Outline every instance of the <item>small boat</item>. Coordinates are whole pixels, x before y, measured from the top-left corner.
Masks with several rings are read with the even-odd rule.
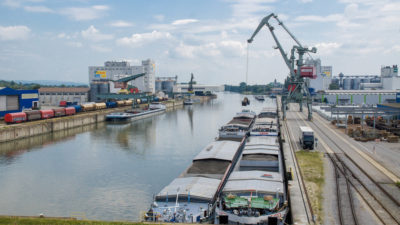
[[[150,110],[161,109],[166,109],[166,106],[163,104],[159,102],[154,102],[150,104],[149,103],[149,108]]]
[[[271,93],[269,97],[272,98],[276,98],[276,94]]]
[[[260,101],[264,101],[265,99],[263,95],[258,95],[254,97],[256,98],[255,99]]]
[[[242,101],[242,106],[246,106],[250,104],[250,100],[246,97],[244,97],[244,99]]]

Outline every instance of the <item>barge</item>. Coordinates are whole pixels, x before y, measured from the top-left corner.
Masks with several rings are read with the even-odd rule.
[[[166,109],[165,105],[164,105],[160,103],[152,103],[151,105],[150,103],[148,109],[145,110],[139,109],[128,110],[124,112],[109,113],[111,114],[106,115],[106,121],[117,122],[131,121],[134,120],[146,118],[154,115],[158,115],[164,113]]]
[[[229,122],[225,125],[220,128],[219,131],[219,140],[237,140],[239,141],[243,139],[249,132],[249,130],[254,121],[256,114],[253,112],[249,110],[242,110],[241,112],[237,113],[237,115]]]
[[[145,216],[145,220],[148,221],[189,223],[208,222],[213,218],[213,206],[217,196],[227,177],[232,170],[235,163],[242,150],[242,143],[231,141],[214,141],[208,145],[194,158],[192,163],[179,177],[175,179],[168,185],[161,190],[155,197],[150,209]]]
[[[288,210],[288,206],[283,169],[282,155],[280,149],[278,141],[278,137],[250,136],[238,161],[233,172],[230,175],[224,188],[219,196],[215,214],[215,224],[284,224]]]

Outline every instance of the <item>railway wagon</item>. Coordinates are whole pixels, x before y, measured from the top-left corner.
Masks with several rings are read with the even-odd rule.
[[[27,119],[26,113],[22,112],[17,112],[15,113],[7,113],[4,117],[4,121],[9,124],[12,123],[18,123],[26,121]]]
[[[82,109],[81,105],[73,105],[75,106],[71,106],[75,108],[75,112],[78,113],[82,111]]]
[[[46,119],[54,117],[54,111],[50,109],[51,110],[40,110],[41,115],[41,119]]]
[[[108,101],[110,102],[106,102],[107,109],[108,108],[113,108],[117,107],[117,103],[115,102]]]
[[[65,109],[63,108],[59,108],[57,109],[52,109],[54,112],[54,117],[59,117],[67,115],[65,113]]]
[[[125,100],[124,103],[125,101],[125,106],[129,106],[133,104],[133,100]]]
[[[95,110],[95,104],[83,104],[82,106],[81,104],[81,108],[83,112],[91,111]]]
[[[27,121],[30,121],[37,120],[41,119],[41,114],[39,110],[33,110],[31,111],[25,111],[27,117]]]
[[[107,108],[106,103],[96,103],[94,104],[95,106],[96,111],[97,110],[102,109],[106,109]]]
[[[65,113],[66,116],[67,114],[67,116],[76,114],[76,110],[75,107],[68,107],[64,109]]]
[[[119,101],[116,101],[118,107],[124,106],[125,105],[125,101],[121,101],[123,100]]]

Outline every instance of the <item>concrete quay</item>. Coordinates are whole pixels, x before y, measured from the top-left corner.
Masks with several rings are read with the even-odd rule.
[[[282,121],[282,117],[280,96],[278,96],[277,101],[277,105],[281,128],[282,149],[285,161],[285,165],[287,173],[290,174],[291,179],[288,179],[288,196],[290,207],[290,213],[292,220],[293,224],[312,224],[314,223],[312,210],[309,201],[299,166],[297,162],[295,153],[296,149],[296,145],[293,144],[294,141],[289,129],[288,125],[286,121]]]
[[[94,124],[105,121],[106,115],[113,112],[121,112],[132,108],[129,106],[125,106],[127,107],[123,107],[108,109],[98,110],[96,111],[79,113],[75,115],[71,116],[61,117],[35,121],[27,122],[18,124],[8,125],[3,124],[0,128],[0,143],[34,136],[42,134],[50,133],[58,131],[87,125]],[[183,107],[183,100],[170,100],[163,103],[166,105],[167,110],[172,110],[177,107]],[[202,102],[209,100],[210,98],[206,96],[201,96]],[[148,104],[142,104],[138,107],[144,108],[148,106]],[[144,119],[142,117],[137,119]]]

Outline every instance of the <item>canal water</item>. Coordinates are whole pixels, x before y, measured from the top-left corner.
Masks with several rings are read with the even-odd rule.
[[[88,219],[101,220],[140,220],[140,213],[145,211],[152,202],[153,196],[180,174],[183,170],[189,166],[194,156],[217,137],[219,127],[230,120],[238,112],[242,109],[241,102],[243,95],[228,93],[219,93],[217,99],[201,104],[183,107],[155,117],[123,124],[115,124],[101,123],[97,124],[0,144],[0,215],[29,215],[36,216],[42,213],[46,216],[82,216]],[[252,110],[258,110],[266,106],[274,106],[273,99],[268,99],[262,104],[250,96]]]

